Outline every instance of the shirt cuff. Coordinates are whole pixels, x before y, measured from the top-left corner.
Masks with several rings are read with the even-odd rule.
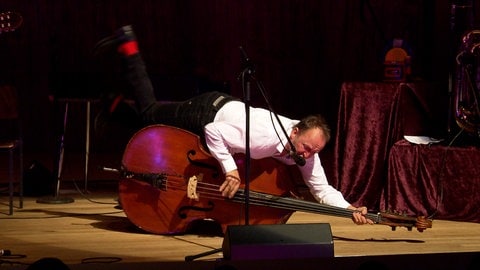
[[[224,173],[232,171],[237,169],[237,166],[233,157],[230,157],[230,158],[223,160],[220,162]]]

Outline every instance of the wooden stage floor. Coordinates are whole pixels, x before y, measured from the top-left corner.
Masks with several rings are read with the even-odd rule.
[[[186,256],[201,254],[222,247],[223,237],[194,235],[163,236],[144,233],[129,222],[122,211],[116,208],[116,190],[105,191],[92,189],[82,195],[76,189],[62,190],[60,196],[75,198],[73,203],[59,204],[36,203],[38,198],[25,198],[24,209],[16,209],[12,216],[7,215],[6,197],[0,197],[0,249],[11,251],[12,256],[0,256],[0,269],[25,269],[34,262],[42,258],[51,257],[59,258],[72,269],[258,269],[262,268],[291,269],[294,265],[303,269],[314,268],[318,269],[319,264],[323,265],[322,269],[363,269],[362,266],[370,263],[377,266],[370,269],[434,269],[477,269],[480,249],[480,224],[475,223],[434,220],[433,227],[421,233],[415,230],[409,231],[404,228],[397,228],[396,232],[383,225],[371,225],[357,226],[348,219],[323,215],[316,215],[298,212],[293,214],[287,223],[330,223],[334,242],[334,258],[292,260],[240,261],[225,261],[221,252],[198,258],[193,261],[185,261]]]

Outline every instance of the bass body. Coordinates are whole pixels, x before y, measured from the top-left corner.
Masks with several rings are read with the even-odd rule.
[[[122,207],[126,215],[135,225],[148,232],[159,234],[174,234],[186,232],[192,222],[202,219],[209,219],[218,222],[225,232],[227,225],[242,225],[245,221],[245,205],[224,198],[218,190],[224,179],[224,175],[217,161],[206,151],[197,135],[175,127],[160,125],[154,125],[145,128],[136,133],[127,144],[122,160],[122,178],[119,185],[119,196]],[[253,160],[250,167],[251,178],[249,187],[253,191],[257,191],[279,196],[284,196],[295,189],[295,181],[284,179],[293,177],[293,172],[274,159]],[[260,206],[252,205],[249,209],[249,224],[278,224],[285,223],[294,211],[286,209],[276,209],[266,206]],[[244,173],[244,161],[241,157],[236,159],[240,174]],[[194,184],[193,195],[189,194]]]

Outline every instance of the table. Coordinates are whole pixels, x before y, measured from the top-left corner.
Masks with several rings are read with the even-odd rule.
[[[385,204],[382,208],[398,211],[410,215],[419,215],[428,216],[434,214],[433,218],[462,221],[480,222],[480,148],[474,146],[452,147],[441,145],[414,145],[405,140],[400,140],[394,144],[390,151],[388,162],[388,177],[385,192]]]

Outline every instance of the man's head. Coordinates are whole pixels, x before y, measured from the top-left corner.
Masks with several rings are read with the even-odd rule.
[[[320,115],[311,115],[304,118],[298,123],[293,127],[290,137],[296,149],[297,154],[307,159],[313,156],[319,152],[323,149],[330,139],[330,129],[324,118]]]

